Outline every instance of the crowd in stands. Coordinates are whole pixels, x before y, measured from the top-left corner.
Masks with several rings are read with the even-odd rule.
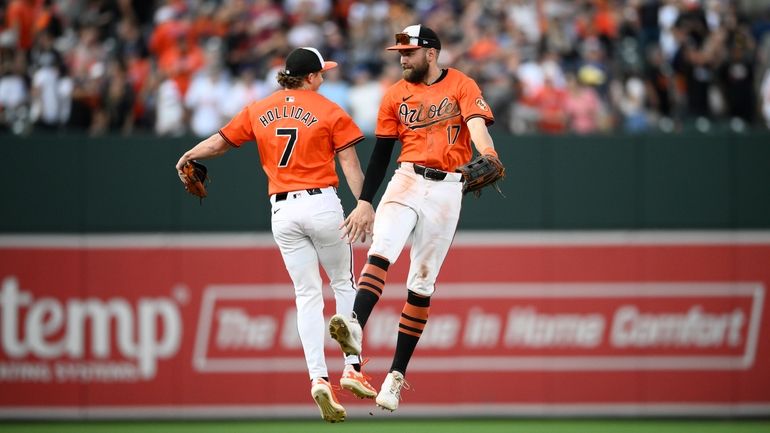
[[[336,0],[0,0],[0,129],[5,133],[80,131],[95,135],[147,132],[163,136],[210,135],[249,102],[278,89],[275,76],[293,47],[317,46],[326,59],[338,62],[341,67],[327,72],[321,92],[347,110],[366,134],[374,131],[379,100],[386,88],[402,76],[397,54],[383,49],[393,43],[393,34],[416,22],[432,27],[443,39],[439,64],[460,69],[477,80],[496,117],[495,129],[516,133],[581,134],[612,132],[678,131],[690,127],[706,132],[722,124],[736,131],[770,127],[770,7],[760,0]]]

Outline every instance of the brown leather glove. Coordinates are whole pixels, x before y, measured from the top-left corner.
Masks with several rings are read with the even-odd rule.
[[[495,156],[488,154],[483,155],[479,155],[466,164],[459,167],[455,170],[463,174],[463,193],[473,192],[476,197],[480,197],[482,188],[491,185],[502,195],[502,192],[496,183],[505,177],[505,168],[500,160]]]
[[[207,168],[202,164],[193,160],[194,161],[189,161],[183,166],[180,178],[182,181],[186,190],[191,194],[198,197],[201,200],[207,196],[207,192],[205,184],[209,179],[207,172]]]

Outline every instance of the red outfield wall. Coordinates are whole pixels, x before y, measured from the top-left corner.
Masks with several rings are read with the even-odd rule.
[[[404,392],[400,415],[770,415],[770,352],[766,289],[770,284],[770,232],[685,233],[603,232],[591,234],[576,233],[459,235],[441,273],[428,324],[407,375],[413,390]],[[223,416],[316,416],[294,320],[293,292],[276,247],[269,236],[79,236],[47,237],[0,236],[0,417]],[[389,274],[386,292],[365,329],[364,346],[374,384],[379,386],[393,354],[398,317],[405,297],[406,251]],[[331,340],[327,341],[327,356],[333,381],[337,381],[343,362]],[[344,395],[342,399],[352,416],[366,414],[374,406]],[[364,258],[366,249],[356,249],[357,271]],[[334,299],[327,293],[328,316]]]

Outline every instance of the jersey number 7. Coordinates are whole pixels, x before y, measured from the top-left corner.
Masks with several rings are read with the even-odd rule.
[[[275,132],[275,136],[283,136],[288,137],[286,145],[284,149],[280,160],[277,167],[285,167],[287,166],[297,140],[297,128],[277,128]]]

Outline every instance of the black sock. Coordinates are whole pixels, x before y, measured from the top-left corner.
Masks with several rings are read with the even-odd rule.
[[[409,291],[407,301],[404,306],[399,323],[396,350],[390,371],[398,371],[405,374],[409,362],[425,326],[427,322],[430,303],[430,297],[420,296],[413,292]]]
[[[364,327],[374,307],[378,301],[382,293],[384,286],[388,268],[390,263],[386,259],[373,255],[368,257],[367,263],[364,267],[358,283],[358,291],[354,303],[353,310],[360,325]]]
[[[353,311],[358,322],[363,329],[366,324],[371,313],[374,307],[380,298],[369,291],[363,290],[359,290],[356,295],[354,302]]]

